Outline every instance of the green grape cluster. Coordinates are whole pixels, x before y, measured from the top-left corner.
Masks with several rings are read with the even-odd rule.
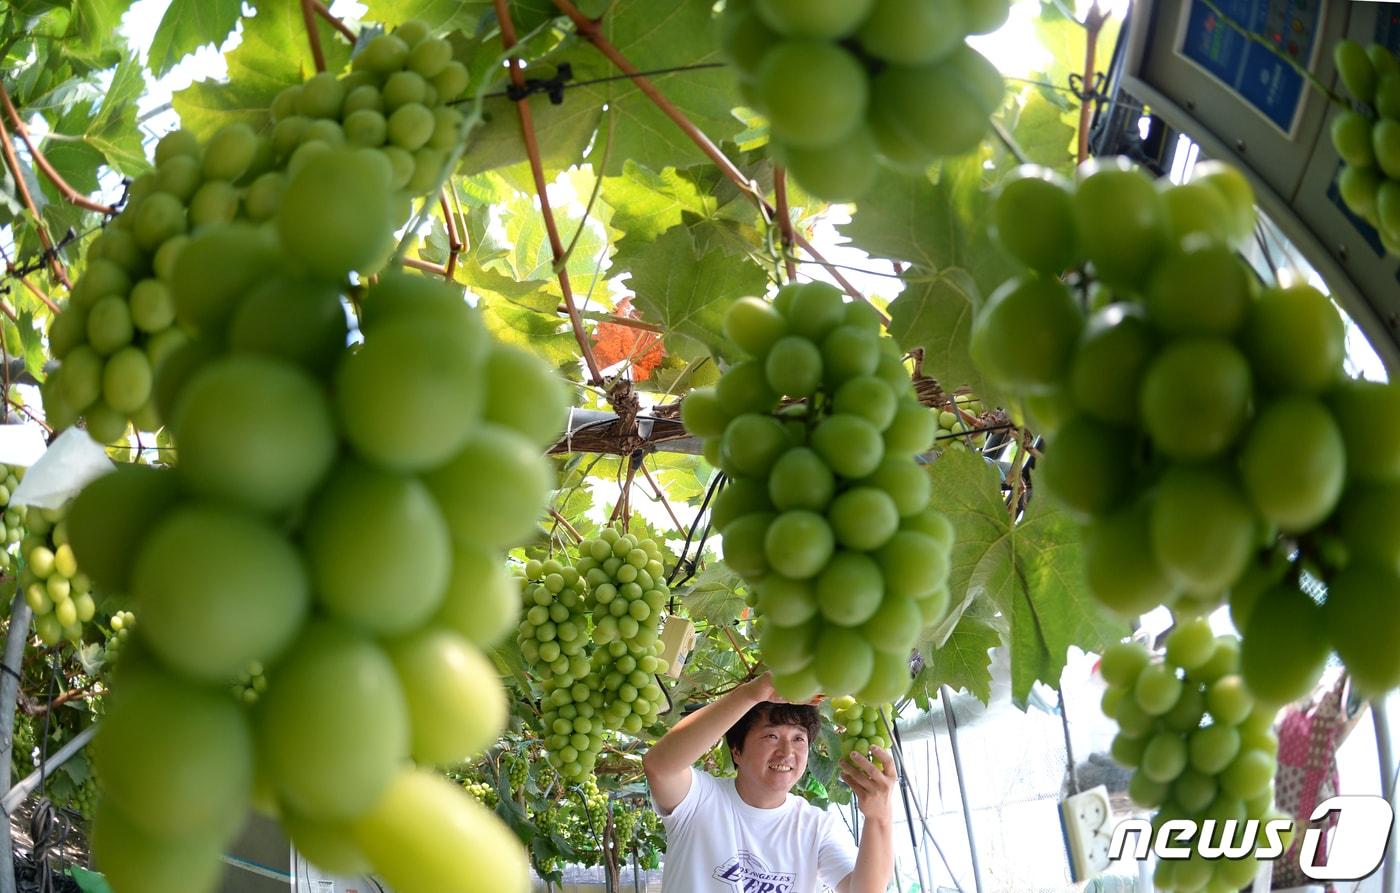
[[[1376,438],[1377,430],[1400,430],[1400,386],[1346,380],[1344,322],[1331,300],[1309,285],[1261,286],[1235,250],[1252,236],[1252,191],[1240,172],[1209,162],[1185,185],[1157,182],[1119,158],[1087,162],[1074,186],[1038,168],[1025,168],[1001,190],[994,212],[1000,241],[1031,269],[993,293],[972,327],[972,357],[992,383],[1024,399],[1034,415],[1052,419],[1036,481],[1086,526],[1086,571],[1091,592],[1106,606],[1132,616],[1168,604],[1185,613],[1208,610],[1227,596],[1241,608],[1242,671],[1256,697],[1276,705],[1307,695],[1334,646],[1362,688],[1380,692],[1400,684],[1400,652],[1375,645],[1400,632],[1400,538],[1384,520],[1400,503],[1400,445]],[[1079,268],[1111,300],[1086,315],[1059,272]],[[1299,588],[1306,573],[1327,585],[1325,606]]]
[[[809,193],[834,202],[854,200],[874,183],[881,162],[898,169],[922,170],[940,157],[964,154],[976,147],[988,130],[988,118],[1001,106],[1005,85],[997,68],[964,41],[968,35],[993,32],[1008,19],[1010,0],[727,0],[718,21],[722,51],[738,73],[744,95],[768,118],[773,155]]]
[[[35,753],[37,745],[37,735],[32,716],[17,711],[13,721],[11,745],[12,778],[21,779],[29,774],[35,767]]]
[[[635,734],[655,722],[665,697],[655,675],[666,671],[666,665],[660,656],[664,647],[658,637],[660,615],[669,594],[660,548],[652,539],[635,537],[607,527],[595,538],[580,543],[578,567],[589,587],[588,600],[593,614],[593,641],[597,646],[592,655],[593,674],[604,694],[603,722],[609,728]]]
[[[1375,227],[1388,253],[1400,256],[1400,61],[1390,49],[1376,42],[1364,48],[1356,42],[1344,39],[1334,46],[1334,59],[1343,84],[1359,105],[1354,109],[1343,109],[1331,122],[1331,140],[1344,164],[1336,182],[1346,207]]]
[[[243,671],[239,673],[231,689],[236,699],[248,705],[255,704],[267,689],[267,678],[265,668],[260,662],[254,661]]]
[[[729,311],[724,325],[730,339],[751,357],[728,368],[714,387],[692,390],[681,406],[686,429],[704,438],[704,456],[730,478],[712,508],[712,524],[722,533],[724,561],[756,591],[760,650],[780,692],[791,701],[804,701],[820,690],[830,695],[852,694],[865,703],[895,701],[909,686],[908,656],[920,632],[943,616],[950,598],[946,584],[953,533],[949,520],[929,506],[930,479],[914,458],[931,446],[937,419],[916,398],[894,341],[880,336],[880,323],[865,303],[844,304],[839,292],[823,283],[784,286],[772,304],[755,298],[740,299]]]
[[[438,185],[450,155],[464,137],[464,116],[451,103],[462,98],[469,84],[468,69],[454,57],[452,45],[445,39],[431,35],[425,23],[409,20],[388,33],[369,39],[353,58],[350,72],[339,76],[325,71],[280,92],[270,107],[275,124],[271,138],[273,153],[292,173],[327,148],[347,146],[377,150],[389,164],[391,188],[406,198],[426,194]]]
[[[494,809],[499,801],[499,795],[491,785],[483,781],[468,781],[463,783],[463,789],[488,809]]]
[[[7,572],[13,567],[14,551],[25,535],[24,525],[27,509],[22,506],[14,506],[10,504],[12,495],[24,477],[25,468],[21,466],[13,466],[0,463],[0,572]]]
[[[617,842],[619,850],[624,853],[630,852],[632,845],[640,826],[640,820],[643,810],[631,800],[622,799],[614,802],[613,815],[613,821],[614,837]]]
[[[91,578],[81,571],[68,537],[68,527],[62,509],[31,509],[26,512],[28,533],[20,542],[20,553],[24,560],[19,576],[19,582],[32,613],[35,632],[46,646],[53,646],[64,640],[77,645],[83,638],[83,625],[93,619],[96,609]]]
[[[582,825],[599,839],[603,834],[607,823],[609,804],[609,797],[597,787],[597,777],[591,774],[582,779],[576,789],[576,793],[571,793],[568,802],[571,809],[575,811]]]
[[[101,789],[96,777],[91,775],[78,786],[72,796],[68,805],[84,819],[90,821],[94,818],[101,793]]]
[[[267,219],[214,220],[191,229],[171,262],[170,286],[184,343],[160,364],[154,398],[179,452],[174,469],[126,465],[88,485],[70,511],[69,530],[80,561],[104,591],[129,593],[140,620],[138,646],[119,666],[103,728],[93,745],[106,788],[92,840],[95,855],[117,892],[209,891],[218,883],[221,853],[254,801],[279,817],[300,850],[330,871],[352,874],[372,868],[403,893],[470,887],[462,878],[488,876],[503,890],[526,888],[526,861],[513,835],[458,788],[421,766],[453,764],[493,743],[507,719],[508,703],[496,669],[483,652],[517,624],[521,596],[505,568],[505,549],[531,535],[551,481],[541,451],[563,425],[563,386],[546,365],[523,350],[495,343],[459,287],[392,270],[353,290],[362,342],[349,348],[345,307],[352,275],[382,268],[401,210],[383,151],[329,146],[288,167],[282,196]],[[266,688],[252,711],[228,689],[256,661],[266,669]],[[191,141],[168,135],[157,149],[157,164],[186,152]],[[202,150],[202,171],[231,149],[216,136]],[[159,724],[171,746],[150,746],[149,729]]]
[[[871,758],[871,747],[878,746],[887,750],[892,747],[885,719],[893,716],[893,704],[863,704],[848,696],[831,699],[833,719],[837,727],[840,757],[844,758],[854,751]]]
[[[937,415],[938,424],[935,433],[935,442],[941,449],[966,450],[980,449],[986,442],[987,434],[977,428],[978,417],[983,413],[983,406],[980,400],[969,394],[956,394],[948,408],[940,410]]]
[[[525,609],[516,638],[526,663],[533,667],[542,687],[541,720],[548,762],[569,782],[589,777],[604,741],[605,728],[602,719],[603,695],[592,682],[593,663],[590,658],[589,616],[584,595],[584,583],[579,571],[551,558],[543,562],[531,560],[526,565]]]
[[[136,618],[134,612],[119,610],[111,616],[108,624],[111,632],[105,643],[105,663],[111,664],[117,660],[136,625]]]
[[[1273,783],[1277,766],[1278,739],[1272,728],[1275,711],[1255,702],[1239,673],[1241,644],[1236,636],[1214,636],[1208,621],[1200,617],[1181,621],[1166,639],[1165,658],[1156,661],[1143,645],[1123,642],[1106,649],[1100,667],[1108,688],[1103,697],[1103,711],[1119,725],[1110,751],[1116,761],[1133,770],[1128,792],[1136,804],[1155,811],[1154,829],[1173,819],[1215,820],[1217,830],[1208,843],[1234,843],[1237,838],[1224,838],[1226,821],[1234,821],[1233,834],[1240,834],[1246,821],[1276,819]],[[1238,890],[1252,881],[1258,866],[1253,854],[1238,859],[1209,861],[1194,852],[1189,860],[1159,862],[1155,885],[1165,890]]]
[[[516,753],[507,753],[501,758],[505,762],[507,782],[513,794],[518,797],[526,788],[529,778],[529,761],[524,755]]]
[[[321,367],[332,363],[344,345],[347,331],[338,287],[349,269],[372,274],[389,258],[393,231],[408,219],[410,200],[436,187],[451,151],[464,137],[462,114],[445,103],[463,95],[469,76],[445,39],[431,36],[422,22],[410,21],[367,42],[343,77],[326,71],[281,92],[271,106],[276,125],[268,136],[242,121],[224,125],[203,144],[188,131],[173,131],[157,143],[154,170],[133,181],[124,210],[87,249],[87,265],[49,331],[51,353],[63,363],[43,384],[44,411],[54,428],[65,428],[83,416],[93,437],[104,444],[119,440],[131,421],[142,431],[170,423],[171,394],[197,361],[224,347],[273,353]],[[175,357],[168,388],[159,382],[165,360]],[[228,271],[220,288],[207,288],[213,270]]]

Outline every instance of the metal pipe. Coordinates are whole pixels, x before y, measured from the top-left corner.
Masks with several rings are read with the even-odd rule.
[[[94,722],[68,742],[32,773],[9,789],[0,803],[0,807],[6,815],[11,813],[56,769],[81,750],[94,736],[99,725]]]
[[[1377,747],[1382,795],[1395,807],[1396,803],[1394,776],[1396,769],[1396,761],[1386,705],[1386,695],[1381,695],[1371,702],[1373,724]],[[1386,857],[1383,862],[1382,889],[1385,893],[1396,893],[1400,888],[1400,880],[1397,876],[1396,866],[1398,853],[1396,835],[1392,834],[1388,840]]]
[[[15,708],[19,691],[19,672],[25,647],[32,612],[26,600],[17,588],[10,617],[10,625],[3,658],[3,670],[0,674],[0,762],[0,789],[9,787],[11,772]],[[0,893],[15,893],[16,888],[11,829],[9,818],[10,808],[6,807],[0,822],[0,880]]]
[[[974,886],[978,893],[983,893],[983,888],[980,865],[973,826],[972,817],[958,742],[957,729],[957,721],[951,708],[952,692],[946,684],[940,686],[940,697],[943,702],[945,719],[947,724],[964,818],[974,879]]]

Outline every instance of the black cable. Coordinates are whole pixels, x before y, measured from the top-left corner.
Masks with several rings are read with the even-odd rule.
[[[484,94],[482,98],[508,98],[518,102],[535,93],[544,93],[549,96],[552,104],[562,104],[564,90],[635,78],[725,67],[725,63],[712,62],[647,70],[631,74],[622,74],[570,82],[573,73],[568,62],[559,65],[556,76],[550,79],[528,78],[524,88],[510,87],[500,91]],[[447,103],[453,105],[474,102],[469,97]]]
[[[701,519],[707,517],[707,510],[712,499],[727,481],[727,477],[721,472],[712,480],[702,503],[693,522],[687,532],[680,557],[666,581],[668,587],[682,585],[694,576],[699,559],[703,552],[703,546],[709,530],[708,522],[697,549],[696,557],[693,561],[688,559],[690,546]],[[686,565],[689,569],[688,574],[677,582],[676,577]],[[675,613],[674,595],[668,608],[671,613]]]

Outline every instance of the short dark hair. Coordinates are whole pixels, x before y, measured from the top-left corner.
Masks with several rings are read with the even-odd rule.
[[[813,705],[769,702],[764,701],[755,705],[724,734],[731,753],[741,750],[749,728],[761,723],[773,725],[800,725],[807,731],[809,748],[818,737],[821,726],[821,718],[817,707]]]

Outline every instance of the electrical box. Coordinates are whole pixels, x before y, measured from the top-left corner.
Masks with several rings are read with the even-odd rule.
[[[1060,814],[1073,880],[1077,883],[1088,880],[1100,874],[1110,866],[1109,853],[1114,825],[1107,787],[1101,785],[1068,798],[1060,803]]]
[[[1332,47],[1343,37],[1400,49],[1400,3],[1341,0],[1219,0],[1214,4],[1233,21],[1272,45],[1272,49],[1248,38],[1200,0],[1140,0],[1133,5],[1117,71],[1118,86],[1171,126],[1192,138],[1207,155],[1239,166],[1252,181],[1259,205],[1323,277],[1337,302],[1361,325],[1394,378],[1400,371],[1400,260],[1385,253],[1373,228],[1345,210],[1334,183],[1341,163],[1330,141],[1330,123],[1339,110],[1282,57],[1291,58],[1336,92],[1344,93],[1332,61]]]
[[[696,635],[694,624],[688,619],[672,615],[667,618],[662,630],[661,639],[663,646],[662,659],[669,663],[665,674],[672,678],[679,679],[685,662],[695,645]]]

